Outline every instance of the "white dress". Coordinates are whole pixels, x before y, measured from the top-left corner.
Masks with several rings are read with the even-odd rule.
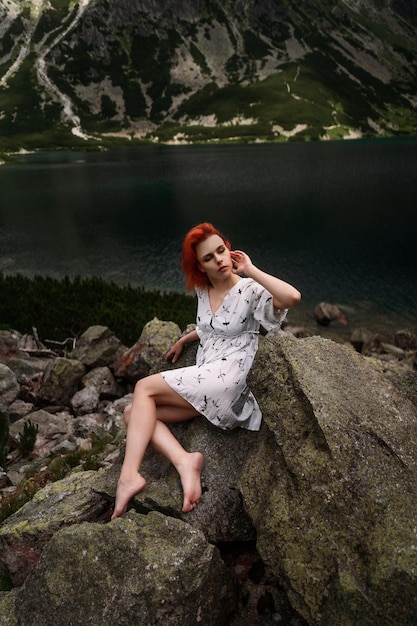
[[[262,416],[258,403],[246,383],[246,378],[254,359],[258,346],[258,339],[260,324],[268,331],[281,325],[288,311],[274,310],[272,295],[254,280],[247,278],[241,278],[226,295],[216,312],[211,311],[208,289],[196,290],[198,299],[197,316],[197,330],[200,342],[196,358],[196,365],[162,372],[165,381],[200,413],[215,425],[223,429],[228,430],[238,427],[256,431],[260,429]]]

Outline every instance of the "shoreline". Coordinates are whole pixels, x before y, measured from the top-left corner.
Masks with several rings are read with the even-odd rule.
[[[157,141],[140,137],[128,138],[118,134],[119,142],[109,142],[109,144],[72,144],[56,146],[40,146],[27,149],[21,147],[14,150],[0,150],[0,166],[23,163],[26,157],[51,153],[57,154],[67,152],[75,154],[94,153],[109,153],[120,150],[146,148],[161,148],[205,146],[256,145],[262,144],[275,145],[290,145],[294,143],[345,143],[390,142],[394,141],[413,142],[417,141],[417,132],[405,134],[361,134],[350,128],[349,134],[342,136],[328,137],[324,136],[317,139],[309,140],[289,134],[279,137],[235,138],[231,137],[227,139],[220,138],[201,140],[175,140]]]
[[[386,341],[393,342],[395,333],[400,330],[406,329],[417,335],[417,317],[414,309],[409,305],[408,309],[402,307],[397,309],[384,307],[378,302],[371,300],[357,300],[324,298],[315,300],[311,298],[302,297],[301,302],[295,307],[289,311],[285,323],[291,327],[304,328],[308,332],[341,342],[349,342],[352,332],[357,329],[365,329],[372,334],[380,336]],[[46,281],[53,280],[58,284],[68,280],[72,283],[76,281],[86,282],[97,280],[104,285],[121,291],[129,289],[147,294],[151,297],[156,294],[169,297],[174,296],[194,299],[194,295],[174,285],[169,288],[161,286],[143,284],[123,281],[119,282],[99,275],[73,275],[41,274],[29,275],[25,272],[10,273],[0,267],[0,276],[18,280],[23,279],[33,283],[37,280]],[[346,325],[334,320],[328,326],[319,324],[314,315],[314,308],[323,301],[337,306],[344,314],[346,318]],[[195,319],[190,319],[188,323],[194,323]],[[5,321],[0,319],[0,324]]]
[[[326,326],[318,323],[314,315],[314,307],[320,303],[301,302],[298,306],[290,310],[287,317],[287,325],[292,328],[305,328],[306,331],[338,342],[349,343],[352,333],[358,329],[363,329],[389,343],[394,343],[395,332],[406,329],[417,335],[417,319],[411,312],[388,311],[376,303],[371,301],[345,302],[341,301],[335,302],[328,300],[329,303],[334,304],[345,314],[347,323],[333,322]]]

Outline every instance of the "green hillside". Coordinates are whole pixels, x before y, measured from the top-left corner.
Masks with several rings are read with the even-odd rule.
[[[417,29],[414,4],[375,0],[359,3],[347,0],[328,3],[318,0],[300,2],[271,0],[240,2],[197,1],[193,3],[169,0],[161,2],[114,0],[53,0],[47,3],[11,0],[0,4],[0,155],[26,150],[59,148],[102,149],[125,143],[148,142],[241,141],[277,141],[415,135],[417,128],[417,52],[415,44]]]

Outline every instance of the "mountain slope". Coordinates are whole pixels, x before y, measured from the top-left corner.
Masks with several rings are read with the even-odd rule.
[[[319,0],[159,0],[80,0],[74,3],[67,0],[0,0],[0,152],[22,148],[105,146],[124,139],[153,141],[268,140],[340,138],[346,136],[380,136],[417,133],[417,100],[416,3],[397,0],[341,0],[330,3]]]

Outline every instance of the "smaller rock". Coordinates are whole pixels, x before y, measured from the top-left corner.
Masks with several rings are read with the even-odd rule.
[[[6,410],[11,403],[16,399],[19,393],[20,388],[15,375],[11,369],[4,364],[0,363],[0,410]]]
[[[131,393],[130,393],[114,401],[111,406],[112,406],[114,411],[118,412],[123,413],[127,405],[132,402],[133,398],[133,394]]]
[[[0,489],[3,489],[8,487],[11,486],[11,482],[6,472],[4,472],[0,467]]]
[[[17,491],[17,486],[15,486],[10,480],[11,484],[11,485],[2,489],[1,491],[1,495],[2,497],[6,497],[13,494]],[[8,477],[10,481],[9,474],[8,476]]]
[[[417,350],[417,338],[414,333],[407,329],[401,329],[396,332],[394,336],[394,341],[396,346],[397,346],[403,350],[408,351],[412,351]]]
[[[117,383],[110,369],[104,366],[95,368],[85,375],[82,380],[82,384],[86,387],[95,387],[98,391],[100,397],[109,398],[117,397],[118,389]]]
[[[74,435],[84,439],[92,437],[99,439],[103,438],[104,436],[108,434],[108,426],[105,419],[101,413],[94,413],[90,414],[87,414],[74,418],[73,423]]]
[[[37,395],[41,401],[54,403],[58,404],[67,402],[76,391],[85,372],[85,366],[78,360],[59,357],[50,362],[46,368],[41,386]]]
[[[51,449],[51,453],[54,454],[69,454],[76,451],[78,447],[77,443],[65,438],[61,441],[60,441],[52,448]]]
[[[353,330],[350,338],[350,342],[357,352],[364,354],[367,354],[375,343],[376,335],[364,328],[357,328]]]
[[[16,469],[12,469],[7,472],[8,479],[11,486],[13,486],[14,490],[16,490],[17,486],[21,484],[26,479],[25,475]]]
[[[404,350],[398,346],[383,342],[379,342],[379,348],[381,352],[387,354],[391,355],[400,360],[405,358],[406,354]]]
[[[105,326],[96,325],[90,327],[82,334],[77,343],[75,348],[71,354],[71,358],[77,359],[83,363],[88,367],[94,367],[111,366],[123,353],[126,349],[121,342],[109,328]]]
[[[83,389],[75,393],[70,402],[71,406],[73,410],[76,415],[81,415],[91,413],[95,411],[98,406],[99,402],[99,392],[97,388],[92,386],[88,386]]]
[[[19,343],[22,335],[16,331],[11,330],[11,331],[2,330],[0,333],[0,363],[6,363],[9,358],[14,357],[19,355],[20,353]]]
[[[9,416],[10,421],[13,422],[18,420],[32,412],[34,407],[33,403],[26,402],[20,399],[16,399],[8,408],[7,412]]]
[[[285,330],[293,335],[298,338],[304,338],[312,335],[311,331],[310,330],[303,326],[294,326],[286,325]]]
[[[345,315],[337,305],[332,304],[324,302],[319,303],[314,310],[314,314],[317,321],[320,325],[326,326],[333,322],[337,322],[345,325],[347,324],[347,320]]]

